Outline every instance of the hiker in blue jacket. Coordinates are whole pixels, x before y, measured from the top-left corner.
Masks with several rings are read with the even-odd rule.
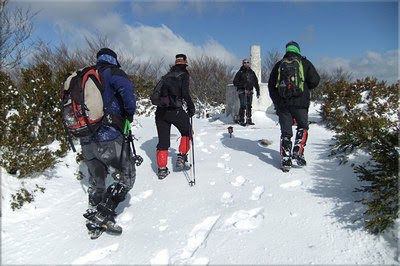
[[[110,227],[117,234],[122,232],[122,229],[116,225],[114,218],[116,215],[115,210],[119,203],[124,200],[129,190],[133,187],[136,175],[135,164],[129,150],[130,148],[129,144],[123,145],[124,140],[123,129],[126,120],[132,122],[136,107],[136,98],[133,85],[124,71],[120,69],[120,65],[115,52],[108,48],[101,48],[97,54],[97,61],[96,68],[99,72],[104,90],[102,95],[105,117],[104,115],[103,123],[95,133],[91,136],[79,138],[82,148],[82,154],[89,171],[89,187],[88,191],[89,203],[89,209],[84,217],[88,218],[87,225],[89,231],[97,229],[102,226]],[[113,175],[114,181],[111,185],[106,188],[105,182],[111,166],[115,171]],[[123,152],[120,151],[124,148]]]

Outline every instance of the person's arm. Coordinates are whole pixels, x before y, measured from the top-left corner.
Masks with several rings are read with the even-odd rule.
[[[320,81],[320,77],[315,68],[311,62],[307,60],[309,65],[307,72],[306,80],[305,81],[307,84],[308,89],[312,90],[313,89],[318,86],[318,85]]]
[[[254,86],[256,90],[256,95],[258,99],[260,95],[260,89],[258,79],[254,71],[253,72],[254,82]]]
[[[243,82],[242,81],[240,69],[236,74],[233,81],[233,85],[238,88],[244,87],[243,86]]]
[[[111,76],[111,80],[110,81],[112,86],[121,97],[123,104],[124,111],[129,121],[132,121],[136,108],[136,97],[133,84],[129,79],[125,72],[120,69],[114,69]]]
[[[193,116],[195,113],[195,107],[190,95],[189,90],[189,74],[187,73],[185,73],[181,75],[182,81],[182,97],[185,101],[187,105],[187,112],[189,116]]]
[[[279,62],[277,63],[276,63],[271,72],[268,83],[269,94],[272,101],[275,106],[277,104],[277,100],[279,96],[278,93],[276,86],[278,71],[279,66],[280,62]]]

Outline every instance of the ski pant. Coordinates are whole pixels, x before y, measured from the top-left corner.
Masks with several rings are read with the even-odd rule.
[[[171,125],[174,125],[180,132],[181,136],[186,137],[190,137],[190,123],[188,114],[182,108],[170,109],[158,108],[156,112],[155,120],[158,134],[159,141],[157,146],[157,150],[168,150],[170,146],[170,137]]]
[[[291,139],[293,135],[292,127],[293,125],[293,119],[296,119],[297,125],[297,130],[298,132],[301,128],[302,129],[308,130],[309,126],[308,119],[308,109],[306,108],[289,107],[291,106],[287,107],[280,107],[277,111],[279,118],[279,122],[281,130],[281,138],[285,137]]]
[[[242,123],[244,120],[245,113],[246,111],[246,116],[247,118],[251,118],[252,114],[251,113],[252,109],[252,105],[253,93],[251,92],[239,91],[239,100],[240,104],[239,113],[239,118]]]
[[[159,168],[163,168],[167,166],[168,156],[168,150],[170,146],[170,137],[171,125],[174,125],[179,131],[181,135],[181,139],[179,147],[179,154],[186,154],[190,148],[190,126],[189,117],[187,113],[181,108],[170,109],[164,108],[158,108],[156,112],[155,122],[156,122],[157,129],[159,141],[157,147],[157,164]]]
[[[122,135],[111,141],[99,142],[91,142],[86,144],[82,144],[82,154],[89,171],[89,187],[88,191],[89,197],[89,202],[93,207],[103,200],[103,196],[105,191],[105,184],[109,169],[111,167],[115,168],[115,173],[113,176],[114,180],[114,184],[109,187],[115,186],[122,187],[125,195],[133,186],[135,182],[136,174],[135,163],[132,156],[129,143],[124,143],[124,151],[122,155],[122,165],[121,162],[121,152],[123,144],[123,137]]]

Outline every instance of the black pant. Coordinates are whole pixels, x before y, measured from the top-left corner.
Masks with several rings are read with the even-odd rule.
[[[302,129],[300,128],[308,130],[309,126],[308,119],[308,110],[307,108],[285,107],[280,107],[278,111],[279,121],[281,129],[281,137],[286,137],[291,138],[293,135],[292,128],[293,122],[293,118],[296,119],[297,125],[297,130]]]
[[[157,150],[167,150],[170,146],[170,137],[171,125],[174,125],[179,131],[182,136],[190,136],[190,126],[189,117],[185,111],[181,108],[172,109],[162,108],[157,108],[156,113],[155,120],[158,134],[159,142],[157,146]]]
[[[244,119],[244,116],[246,110],[246,116],[247,118],[251,118],[252,102],[253,97],[253,93],[248,91],[245,94],[245,91],[238,91],[239,93],[239,99],[240,103],[239,116],[240,119]]]

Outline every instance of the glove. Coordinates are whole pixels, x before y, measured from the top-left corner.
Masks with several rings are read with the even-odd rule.
[[[193,109],[188,109],[187,112],[188,116],[190,117],[194,116],[195,112],[195,111],[194,107]]]
[[[260,92],[257,92],[256,95],[256,96],[258,100],[260,96]]]
[[[131,123],[133,122],[133,115],[129,115],[125,118]]]

